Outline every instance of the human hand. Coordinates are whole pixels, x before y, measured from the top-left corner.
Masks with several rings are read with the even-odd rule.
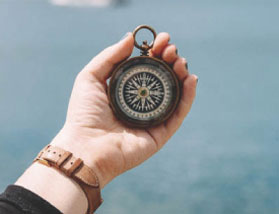
[[[101,187],[102,188],[115,177],[128,170],[138,165],[150,157],[164,146],[167,141],[175,132],[179,127],[190,110],[196,93],[197,76],[188,74],[187,64],[186,60],[177,55],[175,45],[169,44],[169,35],[166,33],[159,33],[149,54],[152,56],[160,58],[172,66],[183,86],[181,100],[176,110],[170,118],[164,123],[158,126],[146,129],[141,129],[131,128],[124,125],[115,117],[109,105],[107,93],[107,80],[110,76],[112,71],[116,65],[130,56],[134,46],[134,39],[131,33],[128,33],[125,38],[116,44],[106,49],[92,59],[89,63],[78,75],[75,82],[69,104],[66,122],[63,128],[50,144],[61,147],[84,160],[84,162],[94,170],[99,178]]]

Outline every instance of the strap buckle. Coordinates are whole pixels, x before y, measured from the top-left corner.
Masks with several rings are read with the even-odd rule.
[[[49,167],[52,165],[46,160],[41,158],[40,158],[35,159],[40,163]]]

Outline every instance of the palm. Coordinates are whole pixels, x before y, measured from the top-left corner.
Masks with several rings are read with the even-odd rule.
[[[113,159],[118,160],[124,159],[125,161],[124,166],[120,167],[125,171],[139,164],[156,152],[163,143],[163,138],[159,139],[153,136],[158,136],[157,131],[159,134],[164,127],[163,125],[152,129],[135,129],[129,128],[120,122],[114,115],[108,103],[108,99],[106,91],[106,84],[95,80],[95,78],[87,73],[83,73],[78,76],[72,94],[68,112],[67,123],[75,124],[80,129],[88,129],[92,131],[86,132],[87,137],[95,138],[97,134],[100,137],[106,136],[106,139],[109,136],[114,139],[114,141],[109,140],[101,145],[103,147],[109,146],[111,151],[110,155]],[[115,139],[120,139],[114,145],[110,142],[115,142]],[[123,157],[119,157],[120,154]]]
[[[94,156],[102,162],[98,164],[105,184],[114,177],[129,169],[138,165],[159,150],[174,133],[178,128],[189,111],[195,96],[196,81],[198,77],[188,74],[185,59],[177,57],[174,45],[168,45],[168,37],[166,33],[164,34],[159,34],[155,40],[152,54],[158,54],[167,62],[173,64],[173,68],[181,82],[183,83],[182,97],[177,109],[168,121],[158,126],[147,129],[140,129],[130,128],[122,124],[114,115],[110,107],[106,91],[107,87],[106,81],[110,76],[112,70],[115,65],[129,56],[133,49],[134,40],[131,34],[120,42],[106,49],[97,56],[81,71],[76,80],[71,97],[68,110],[67,119],[65,127],[74,127],[74,130],[82,141],[82,147],[89,151],[91,156]]]

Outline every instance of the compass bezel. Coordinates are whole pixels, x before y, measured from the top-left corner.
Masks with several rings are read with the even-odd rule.
[[[125,124],[132,127],[146,128],[158,125],[167,120],[172,114],[175,110],[178,104],[181,94],[180,88],[180,84],[176,75],[169,65],[160,59],[148,56],[139,56],[128,59],[120,64],[115,68],[109,81],[108,94],[110,105],[113,111],[115,116]],[[171,87],[173,94],[170,99],[171,99],[170,104],[165,111],[165,112],[155,119],[145,120],[140,120],[129,117],[122,109],[118,104],[116,96],[116,90],[118,81],[121,74],[130,68],[137,65],[146,65],[151,65],[159,68],[169,73],[174,83]]]

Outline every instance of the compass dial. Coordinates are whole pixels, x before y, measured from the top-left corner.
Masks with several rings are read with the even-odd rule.
[[[120,82],[118,90],[119,101],[125,112],[135,119],[146,120],[153,118],[159,115],[164,111],[169,104],[170,101],[169,96],[170,98],[169,84],[167,80],[160,72],[153,68],[149,66],[135,66],[129,70]]]
[[[120,117],[123,121],[135,126],[143,127],[159,123],[166,119],[174,110],[178,101],[179,93],[179,89],[178,82],[175,75],[166,64],[160,63],[152,58],[148,57],[136,57],[120,66],[114,74],[110,83],[109,90],[109,96],[111,101],[112,107],[115,112],[116,116]]]
[[[121,85],[123,88],[119,92],[123,94],[119,94],[122,100],[121,101],[127,105],[131,109],[136,112],[143,113],[149,113],[158,108],[162,103],[164,99],[164,86],[162,82],[158,77],[153,74],[153,70],[146,68],[138,68],[138,73],[134,74],[125,82],[123,81]]]

